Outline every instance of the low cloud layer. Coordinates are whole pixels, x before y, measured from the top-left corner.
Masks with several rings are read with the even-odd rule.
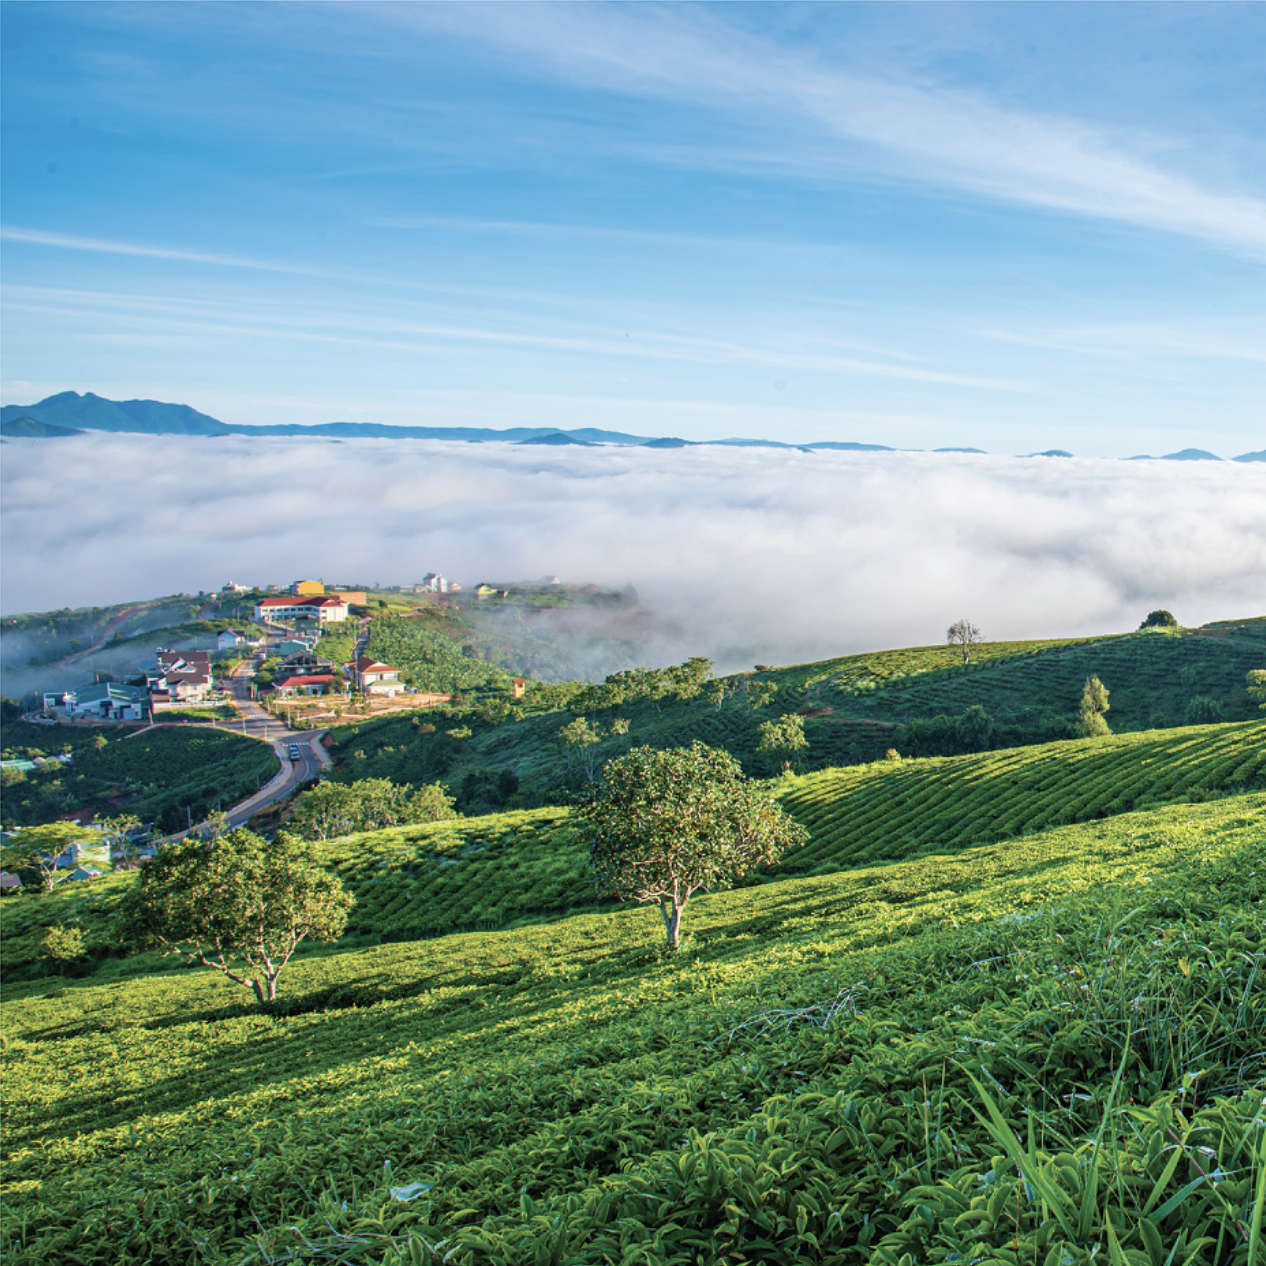
[[[332,582],[411,583],[435,569],[468,584],[558,575],[566,580],[635,587],[662,630],[647,660],[703,653],[732,670],[760,661],[788,663],[886,646],[937,643],[952,620],[966,615],[994,639],[1127,631],[1155,606],[1168,607],[1187,625],[1266,610],[1266,468],[1245,464],[1133,462],[918,454],[838,454],[758,449],[560,449],[422,442],[151,438],[94,434],[68,440],[6,442],[2,472],[3,578],[0,599],[4,613],[110,603],[237,582],[283,583],[311,574]]]

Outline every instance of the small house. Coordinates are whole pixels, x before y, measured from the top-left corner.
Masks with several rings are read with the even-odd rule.
[[[316,674],[291,676],[279,681],[275,688],[277,694],[284,697],[319,695],[325,693],[337,679],[333,674]]]
[[[23,886],[21,878],[17,875],[6,872],[0,872],[0,890],[4,890],[11,889],[15,890],[19,889]]]
[[[350,666],[354,672],[357,688],[364,693],[374,693],[393,697],[403,689],[400,682],[401,670],[373,659],[367,656],[361,656]]]

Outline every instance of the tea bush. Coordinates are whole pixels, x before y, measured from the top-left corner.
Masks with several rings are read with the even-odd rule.
[[[290,995],[265,1013],[245,1007],[232,986],[195,971],[164,971],[128,980],[6,986],[3,1013],[5,1163],[2,1230],[5,1260],[39,1263],[457,1263],[864,1263],[875,1266],[936,1262],[1247,1266],[1261,1259],[1261,1201],[1266,1188],[1266,970],[1266,794],[1254,793],[1063,827],[953,854],[697,897],[690,949],[666,955],[654,911],[597,912],[505,931],[312,953],[293,962]],[[545,814],[523,818],[543,835],[556,828]]]

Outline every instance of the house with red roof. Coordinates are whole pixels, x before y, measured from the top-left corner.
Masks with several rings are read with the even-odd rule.
[[[382,694],[392,698],[403,689],[400,680],[401,670],[373,659],[367,656],[362,656],[348,666],[352,670],[357,688],[364,693]]]
[[[317,695],[325,693],[337,679],[333,674],[292,675],[278,681],[275,686],[275,693],[283,697],[292,697],[298,695]]]
[[[261,599],[254,605],[254,617],[256,621],[314,620],[320,625],[347,620],[348,604],[341,596],[327,595],[269,597]]]

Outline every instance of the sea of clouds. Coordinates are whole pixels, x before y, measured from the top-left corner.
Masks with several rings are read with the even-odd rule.
[[[1023,458],[949,454],[804,452],[763,448],[551,448],[427,441],[154,437],[90,434],[61,441],[6,441],[0,466],[1,608],[5,614],[116,602],[218,587],[227,581],[285,584],[308,575],[334,582],[412,583],[434,569],[467,584],[543,577],[637,589],[659,632],[644,649],[647,663],[706,653],[730,670],[761,662],[789,663],[881,647],[939,642],[950,622],[966,615],[992,640],[1131,630],[1157,605],[1171,609],[1185,625],[1266,612],[1266,466],[1249,464]]]

